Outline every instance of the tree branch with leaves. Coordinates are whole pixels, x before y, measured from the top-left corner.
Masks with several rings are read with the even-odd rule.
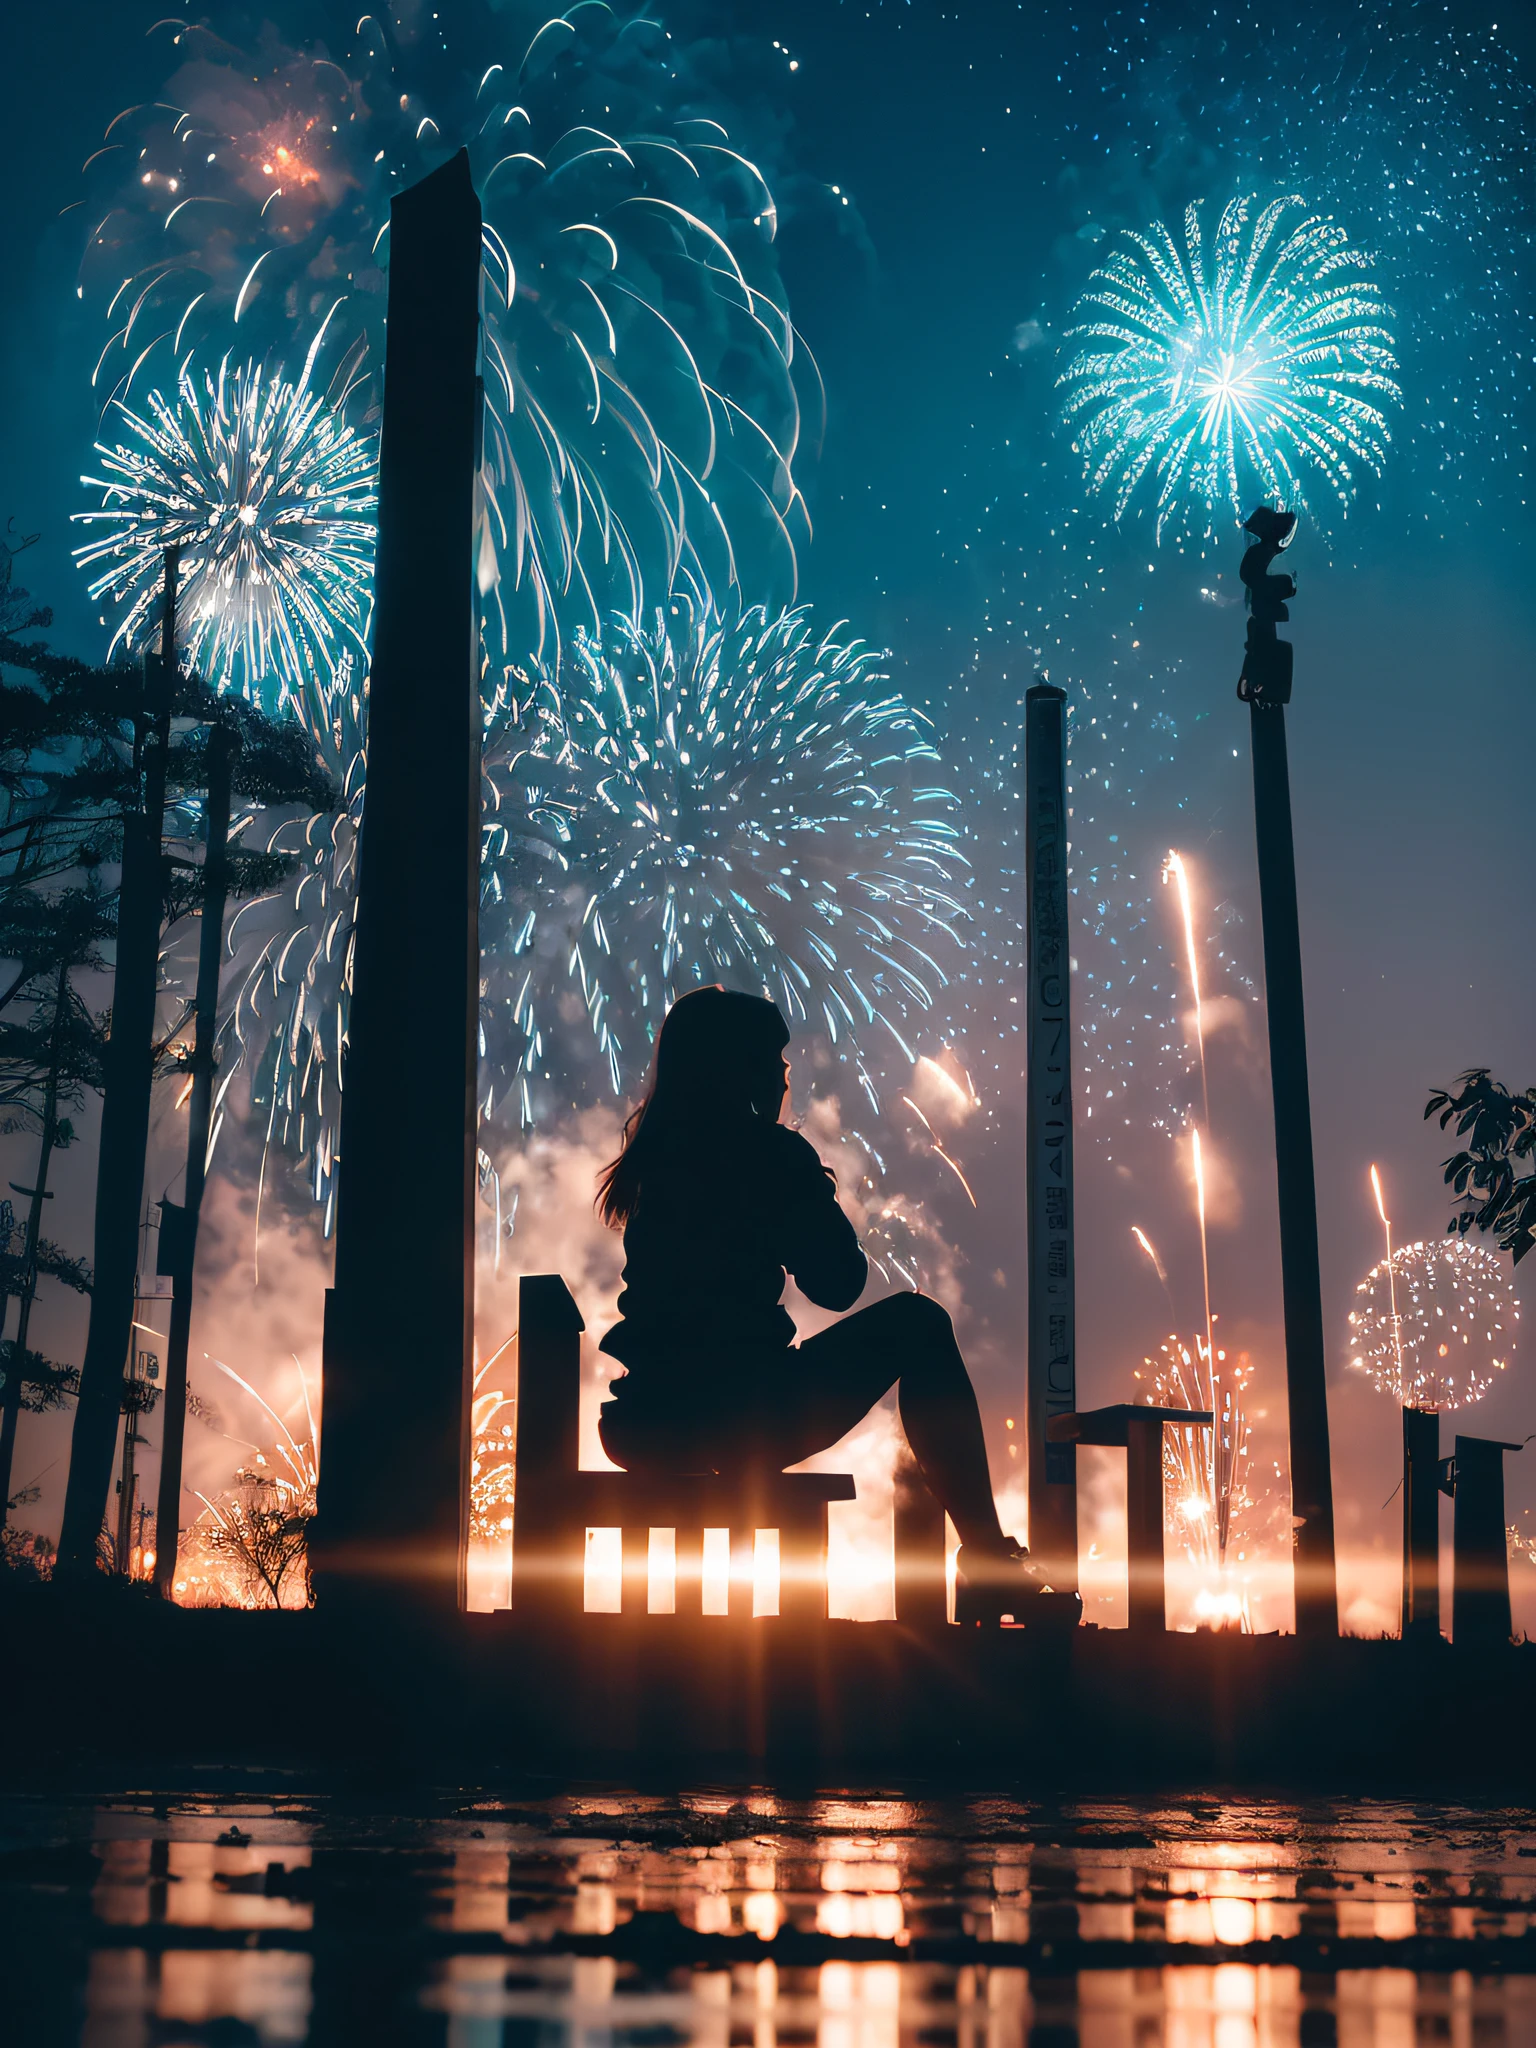
[[[1536,1087],[1514,1093],[1483,1067],[1461,1073],[1452,1088],[1433,1090],[1425,1107],[1425,1120],[1437,1116],[1442,1131],[1454,1123],[1456,1136],[1467,1142],[1443,1163],[1444,1179],[1459,1205],[1447,1231],[1464,1237],[1473,1229],[1490,1234],[1517,1264],[1536,1240]]]

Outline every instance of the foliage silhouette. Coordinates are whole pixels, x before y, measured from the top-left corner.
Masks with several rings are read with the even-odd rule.
[[[1484,1067],[1463,1072],[1452,1088],[1432,1091],[1423,1116],[1437,1116],[1442,1131],[1455,1121],[1456,1136],[1469,1142],[1444,1162],[1444,1178],[1460,1206],[1448,1226],[1448,1232],[1465,1236],[1473,1229],[1492,1234],[1517,1264],[1536,1241],[1536,1169],[1521,1174],[1516,1168],[1536,1152],[1536,1087],[1514,1094]]]

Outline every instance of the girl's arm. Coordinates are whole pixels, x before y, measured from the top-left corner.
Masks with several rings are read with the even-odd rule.
[[[786,1130],[783,1206],[780,1213],[782,1262],[803,1294],[816,1306],[840,1312],[851,1307],[864,1289],[868,1265],[853,1226],[838,1203],[834,1178],[806,1140]]]

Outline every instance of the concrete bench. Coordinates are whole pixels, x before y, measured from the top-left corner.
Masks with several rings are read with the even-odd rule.
[[[513,1608],[568,1620],[583,1613],[587,1529],[617,1528],[622,1534],[622,1612],[646,1614],[650,1531],[670,1528],[676,1544],[676,1612],[701,1613],[704,1531],[725,1528],[730,1546],[729,1613],[751,1616],[756,1532],[774,1529],[779,1537],[781,1618],[803,1621],[827,1618],[828,1505],[857,1497],[854,1481],[848,1474],[767,1473],[726,1479],[714,1474],[654,1474],[584,1470],[579,1465],[580,1338],[585,1323],[561,1276],[536,1274],[520,1281],[513,1556]]]

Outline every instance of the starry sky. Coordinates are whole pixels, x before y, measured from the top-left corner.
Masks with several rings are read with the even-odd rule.
[[[980,1206],[936,1185],[932,1197],[959,1259],[990,1423],[1018,1404],[1020,1285],[993,1303],[984,1276],[1017,1269],[1023,1236],[1021,1046],[1006,1011],[1020,968],[1013,880],[1018,700],[1040,668],[1072,692],[1080,1033],[1080,1388],[1094,1400],[1127,1398],[1129,1372],[1169,1325],[1168,1308],[1129,1228],[1139,1222],[1163,1251],[1180,1326],[1193,1328],[1200,1270],[1180,1128],[1191,1098],[1164,853],[1178,845],[1197,874],[1207,989],[1221,1004],[1210,1048],[1212,1137],[1220,1168],[1210,1259],[1228,1342],[1251,1350],[1262,1387],[1279,1379],[1278,1276],[1245,713],[1233,696],[1242,640],[1236,529],[1176,547],[1092,503],[1057,417],[1061,338],[1073,303],[1114,235],[1241,192],[1296,191],[1372,251],[1397,324],[1403,403],[1383,478],[1365,480],[1348,516],[1305,528],[1292,551],[1297,682],[1290,734],[1342,1533],[1365,1563],[1394,1556],[1395,1416],[1345,1367],[1345,1311],[1381,1243],[1366,1168],[1381,1164],[1400,1240],[1441,1229],[1440,1136],[1419,1117],[1428,1088],[1481,1063],[1519,1087],[1532,1081],[1529,807],[1521,769],[1535,740],[1530,576],[1532,25],[1494,5],[1335,4],[1273,13],[1250,5],[955,5],[716,0],[662,10],[700,96],[762,165],[778,197],[780,274],[826,389],[825,425],[800,472],[815,527],[800,594],[890,652],[893,676],[935,719],[970,813],[975,938],[944,1018],[988,1106],[960,1143]],[[119,106],[157,95],[166,53],[143,36],[153,11],[91,3],[25,12],[8,29],[9,176],[0,221],[0,511],[40,537],[23,579],[56,613],[56,640],[91,653],[105,642],[67,553],[95,419],[88,384],[98,317],[75,299],[78,168]],[[1531,1361],[1521,1356],[1474,1426],[1517,1438],[1536,1425]],[[286,37],[346,44],[350,14],[289,0],[267,11]],[[1510,1461],[1514,1509],[1536,1505],[1536,1473]],[[214,8],[220,30],[248,36],[257,16]]]

